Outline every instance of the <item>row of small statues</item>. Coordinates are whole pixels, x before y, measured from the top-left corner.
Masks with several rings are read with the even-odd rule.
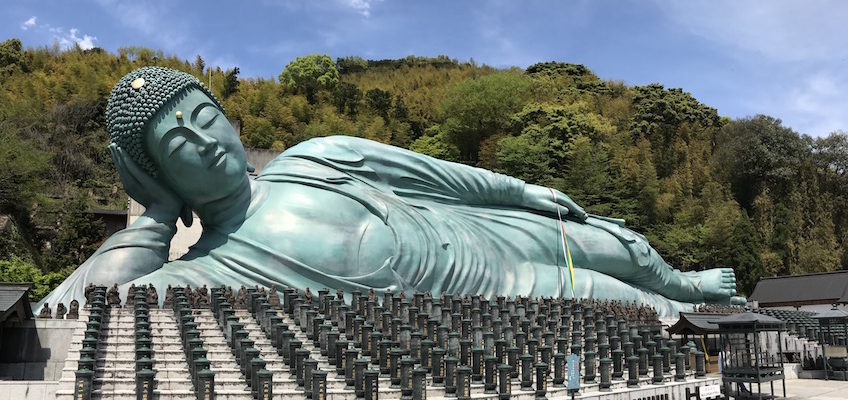
[[[584,310],[588,308],[602,311],[606,315],[611,314],[615,315],[616,319],[623,319],[629,322],[639,322],[645,324],[653,324],[659,322],[658,314],[652,306],[640,305],[630,301],[622,302],[618,300],[612,300],[580,299],[580,303]]]
[[[70,303],[70,309],[67,309],[63,303],[58,303],[56,310],[56,319],[65,319],[74,320],[79,318],[79,302],[76,300],[72,300]],[[40,312],[37,318],[48,319],[53,318],[52,310],[48,303],[45,303]]]
[[[208,307],[210,303],[209,290],[205,284],[201,287],[193,288],[189,285],[185,286],[184,291],[191,307],[198,308]],[[247,290],[243,284],[235,293],[232,287],[222,286],[221,290],[230,303],[237,309],[247,309]],[[156,288],[151,284],[140,286],[146,294],[146,302],[152,308],[159,308],[159,297]],[[117,286],[113,285],[107,292],[107,304],[111,307],[121,307],[121,301]],[[165,298],[163,303],[163,307],[169,307],[173,305],[174,293],[174,288],[169,284],[165,293]],[[134,284],[128,288],[126,300],[123,306],[132,306],[134,302],[134,294],[137,288]],[[280,302],[276,287],[272,287],[268,293],[269,301],[274,305],[279,306]],[[91,302],[95,286],[91,284],[85,291],[87,302]],[[266,294],[265,288],[256,286],[256,290],[263,294]]]
[[[158,293],[155,287],[152,284],[148,285],[141,285],[146,294],[146,303],[152,307],[158,308]],[[115,283],[107,292],[106,298],[108,306],[119,308],[121,307],[121,301],[117,285]],[[134,306],[135,300],[136,287],[133,283],[128,289],[126,299],[124,305],[128,307]],[[84,291],[87,303],[91,302],[93,297],[95,286],[90,284]]]
[[[235,292],[232,287],[222,285],[220,290],[229,303],[236,309],[247,309],[248,296],[247,293],[247,288],[243,285]],[[209,291],[205,285],[201,288],[192,289],[188,284],[184,290],[190,306],[194,308],[203,307],[208,307],[210,303]],[[266,293],[266,288],[259,286],[254,287],[261,295],[267,296],[268,300],[272,307],[279,308],[281,304],[276,287],[272,286]],[[173,303],[173,289],[169,286],[166,292],[164,307],[170,307]]]
[[[745,307],[741,306],[720,305],[716,304],[703,304],[694,306],[694,312],[707,313],[720,313],[727,314],[738,313],[742,313],[746,311]]]
[[[658,322],[658,316],[656,310],[652,307],[629,302],[591,299],[580,299],[581,305],[585,308],[591,308],[602,311],[606,314],[613,314],[618,319],[648,323]],[[228,286],[222,286],[221,290],[227,300],[235,309],[247,309],[247,290],[243,284],[237,291]],[[209,291],[206,285],[196,288],[186,285],[185,292],[192,307],[208,307],[210,302]],[[707,305],[700,305],[695,307],[694,312],[729,313],[744,312],[744,308],[737,306]],[[69,312],[61,302],[57,305],[56,319],[62,319],[67,311],[67,319],[78,319],[79,307],[78,301],[72,300]],[[156,288],[151,284],[142,286],[146,292],[146,301],[151,308],[159,308],[159,297]],[[121,307],[121,300],[118,288],[115,283],[107,292],[107,304],[111,307]],[[274,307],[280,307],[280,300],[276,287],[272,286],[267,293],[268,301]],[[174,296],[173,288],[169,285],[166,291],[163,307],[168,307],[172,305]],[[131,285],[128,289],[124,306],[132,306],[134,302],[135,285]],[[88,304],[93,298],[95,286],[91,284],[83,290]],[[38,318],[52,318],[52,311],[46,302],[40,313]],[[303,295],[308,303],[312,302],[313,294],[308,287]],[[373,289],[368,292],[367,297],[372,300],[379,301],[377,293]],[[337,298],[343,299],[344,291],[339,288],[336,293]],[[257,286],[256,290],[265,295],[267,290],[263,287]],[[432,298],[431,292],[424,292],[424,298]],[[445,293],[441,293],[441,300],[445,301]],[[516,300],[521,300],[523,296],[516,296]],[[401,292],[400,297],[406,297],[405,293]]]

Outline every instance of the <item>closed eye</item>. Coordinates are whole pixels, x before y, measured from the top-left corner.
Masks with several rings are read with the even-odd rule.
[[[208,120],[205,122],[201,122],[200,127],[202,129],[206,129],[212,125],[220,114],[212,107],[206,107],[198,116],[201,121],[206,118],[202,117],[208,117]]]
[[[183,137],[177,137],[170,141],[168,145],[168,152],[169,156],[171,155],[182,147],[188,141]]]

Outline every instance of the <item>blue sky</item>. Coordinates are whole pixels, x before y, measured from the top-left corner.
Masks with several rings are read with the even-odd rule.
[[[194,2],[184,1],[44,0],[7,3],[0,18],[0,38],[20,37],[26,47],[79,44],[84,48],[95,46],[111,51],[130,45],[151,47],[192,60],[199,53],[210,65],[239,66],[243,77],[276,77],[288,62],[298,56],[318,52],[335,57],[357,55],[370,59],[399,58],[410,54],[432,56],[442,54],[499,67],[516,66],[525,67],[535,62],[557,60],[584,64],[604,79],[621,80],[629,84],[661,83],[669,87],[681,87],[723,115],[736,118],[761,113],[778,117],[798,132],[820,137],[838,129],[848,130],[848,2],[826,1],[680,1],[660,0],[630,1],[445,1],[353,0],[298,1],[288,0]]]

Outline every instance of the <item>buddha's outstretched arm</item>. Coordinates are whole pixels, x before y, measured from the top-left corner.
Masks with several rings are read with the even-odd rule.
[[[101,285],[122,284],[144,276],[160,268],[168,259],[170,242],[176,231],[175,218],[163,216],[154,211],[147,211],[129,227],[114,234],[87,260],[82,264],[58,287],[42,300],[37,308],[46,301],[50,304],[64,303],[69,304],[72,299],[84,302],[83,288],[90,283]]]
[[[556,204],[561,205],[563,214],[567,213],[577,220],[586,220],[585,212],[565,195],[537,185],[527,184],[522,180],[483,169],[437,159],[422,154],[364,139],[344,136],[333,136],[313,139],[294,146],[283,153],[284,157],[297,157],[317,162],[345,172],[385,191],[392,191],[400,197],[433,200],[446,203],[487,206],[526,208],[546,212],[556,212]]]
[[[160,268],[167,261],[171,238],[176,234],[176,221],[184,207],[182,201],[169,189],[145,173],[117,146],[113,144],[109,148],[124,187],[128,194],[146,207],[145,212],[129,227],[112,235],[94,254],[74,271],[63,283],[40,302],[39,306],[45,302],[53,304],[60,302],[69,303],[72,299],[83,300],[83,288],[90,283],[99,285],[122,284],[144,276]]]

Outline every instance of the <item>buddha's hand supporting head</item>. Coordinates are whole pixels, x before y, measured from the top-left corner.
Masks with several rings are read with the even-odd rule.
[[[120,80],[113,90],[107,108],[107,119],[111,142],[117,146],[112,152],[113,157],[134,160],[135,169],[130,162],[116,160],[125,186],[139,184],[144,191],[147,185],[160,185],[150,197],[127,189],[129,194],[144,204],[136,195],[141,196],[153,205],[166,200],[156,200],[163,195],[172,203],[171,193],[193,209],[229,196],[241,188],[246,179],[246,154],[236,133],[223,113],[223,108],[214,96],[194,77],[185,73],[160,67],[145,67],[132,72]],[[139,179],[138,175],[147,175],[147,179]]]
[[[192,220],[190,210],[186,207],[182,198],[165,184],[154,178],[148,173],[140,168],[133,159],[129,156],[116,143],[110,143],[109,151],[118,172],[124,188],[128,195],[164,220],[175,221],[179,215],[187,226],[191,224]]]

